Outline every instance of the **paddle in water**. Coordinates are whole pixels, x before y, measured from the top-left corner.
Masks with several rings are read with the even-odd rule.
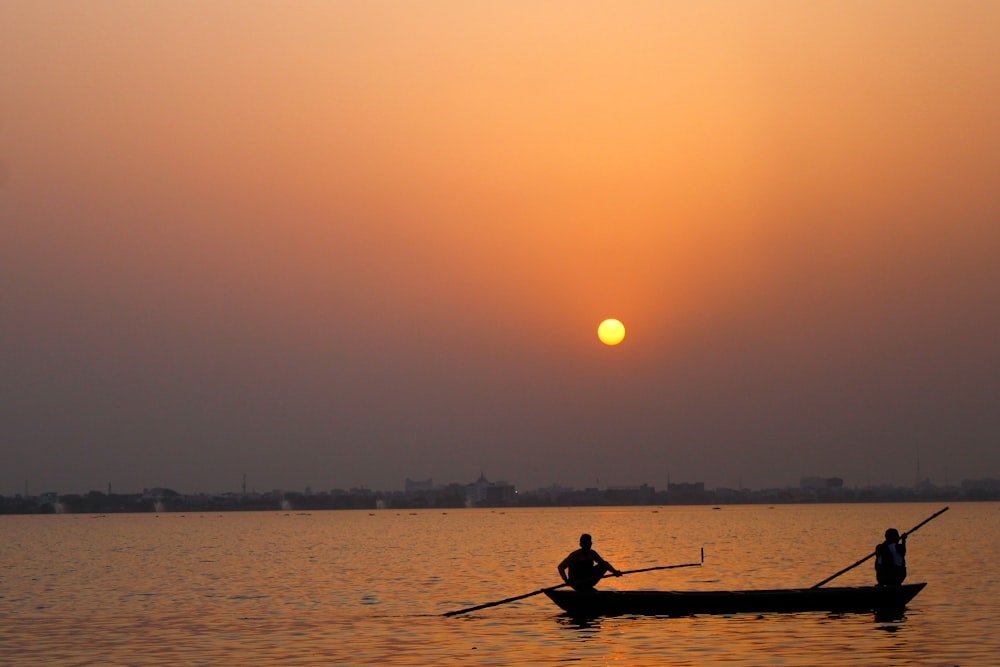
[[[812,588],[818,588],[832,580],[862,564],[868,560],[876,556],[877,551],[870,554],[811,587]],[[936,517],[948,510],[948,505],[926,519],[916,526],[903,534],[900,538],[905,540],[905,538]]]
[[[566,587],[571,586],[574,582],[567,582],[562,584],[540,589],[524,594],[467,608],[444,613],[443,616],[453,616],[467,613],[512,602]],[[622,576],[630,574],[659,570],[671,569],[696,566],[703,564],[700,562],[663,566],[657,566],[620,572]],[[617,575],[610,574],[606,574],[600,578],[606,578]],[[704,551],[702,548],[702,562],[704,559]]]

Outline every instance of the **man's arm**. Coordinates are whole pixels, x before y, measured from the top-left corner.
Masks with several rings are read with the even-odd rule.
[[[564,582],[568,582],[566,571],[569,566],[572,554],[568,556],[561,561],[557,567],[557,569],[561,578]]]
[[[607,568],[614,576],[619,577],[623,574],[612,565],[595,552],[593,552],[596,560],[599,564]]]

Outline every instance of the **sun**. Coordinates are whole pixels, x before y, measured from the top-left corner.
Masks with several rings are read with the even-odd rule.
[[[619,344],[625,338],[625,327],[619,320],[611,318],[601,322],[598,328],[598,338],[605,344],[611,346]]]

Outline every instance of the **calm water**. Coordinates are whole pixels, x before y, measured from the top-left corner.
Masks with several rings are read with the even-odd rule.
[[[869,614],[816,613],[665,618],[617,617],[582,624],[567,620],[543,595],[461,616],[442,618],[441,613],[520,594],[558,583],[555,566],[585,530],[594,534],[596,549],[621,570],[697,561],[704,546],[705,565],[628,576],[608,582],[607,588],[709,589],[811,586],[871,552],[887,526],[908,530],[943,506],[930,504],[624,508],[274,513],[0,517],[0,665],[624,665],[999,665],[1000,657],[1000,503],[959,503],[909,538],[909,580],[930,582],[901,618],[885,622]],[[834,581],[845,586],[874,581],[870,561]]]

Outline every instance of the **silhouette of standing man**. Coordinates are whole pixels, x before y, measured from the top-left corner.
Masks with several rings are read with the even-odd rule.
[[[620,577],[622,573],[605,560],[595,551],[591,548],[592,542],[591,535],[584,533],[579,539],[580,548],[570,553],[557,567],[562,580],[578,591],[592,590],[603,575],[609,572]]]

